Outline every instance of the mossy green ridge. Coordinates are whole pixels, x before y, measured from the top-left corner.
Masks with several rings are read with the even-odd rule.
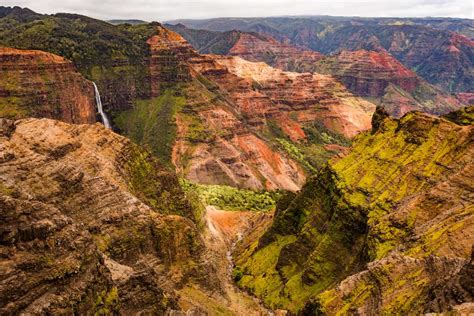
[[[304,308],[340,315],[358,310],[367,312],[371,301],[385,299],[375,310],[384,313],[400,313],[448,308],[444,303],[434,308],[427,293],[434,285],[430,279],[429,256],[448,256],[436,262],[436,269],[440,269],[452,259],[451,267],[463,265],[470,256],[470,240],[462,240],[459,250],[452,246],[454,235],[463,236],[474,230],[474,209],[463,202],[469,195],[469,177],[472,173],[472,145],[473,125],[461,126],[444,119],[412,111],[398,120],[379,114],[376,130],[358,135],[355,139],[350,154],[341,159],[334,159],[309,180],[296,196],[283,199],[277,207],[273,224],[251,248],[236,255],[238,284],[261,298],[272,308],[284,308],[296,313]],[[446,276],[454,277],[459,270],[446,268]],[[414,266],[419,266],[422,271],[410,279],[407,275],[415,272]],[[397,279],[397,286],[390,290],[390,281]]]

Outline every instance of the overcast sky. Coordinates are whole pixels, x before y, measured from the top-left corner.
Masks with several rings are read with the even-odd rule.
[[[151,21],[163,21],[181,18],[243,17],[291,15],[323,15],[356,16],[423,17],[432,16],[473,18],[473,0],[347,0],[318,1],[314,0],[0,0],[0,5],[28,7],[40,13],[73,12],[101,19],[125,19],[130,18]]]

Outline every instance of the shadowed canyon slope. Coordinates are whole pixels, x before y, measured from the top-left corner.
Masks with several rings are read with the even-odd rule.
[[[73,123],[94,123],[96,118],[94,91],[91,83],[78,73],[72,63],[59,56],[40,51],[28,51],[0,47],[0,116],[9,118],[34,117],[42,117],[53,118]]]
[[[366,314],[440,312],[455,309],[459,311],[472,311],[473,283],[466,275],[473,269],[471,259],[474,231],[474,215],[472,190],[473,168],[473,125],[472,108],[462,115],[452,115],[454,120],[469,120],[469,125],[463,126],[445,119],[415,112],[407,114],[399,120],[391,119],[380,109],[374,117],[374,129],[358,136],[349,155],[341,159],[334,159],[318,175],[307,182],[300,193],[281,202],[277,209],[274,222],[258,241],[247,241],[240,245],[236,269],[240,272],[239,284],[262,298],[270,307],[312,312],[322,311],[329,314],[350,312]]]

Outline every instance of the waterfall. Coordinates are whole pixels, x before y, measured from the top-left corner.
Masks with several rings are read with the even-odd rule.
[[[104,111],[103,110],[100,94],[97,86],[94,81],[93,83],[92,81],[95,90],[96,106],[97,104],[98,112],[100,113],[102,121],[105,127],[111,129],[111,125]]]

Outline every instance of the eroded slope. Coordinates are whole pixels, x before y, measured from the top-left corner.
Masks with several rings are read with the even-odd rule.
[[[325,169],[307,183],[295,198],[280,203],[272,227],[246,250],[239,251],[238,269],[242,274],[239,284],[262,298],[270,306],[299,311],[305,306],[307,311],[321,310],[330,314],[356,312],[369,314],[444,311],[453,309],[472,310],[472,283],[461,281],[466,272],[472,269],[470,261],[473,241],[474,215],[472,190],[473,168],[472,124],[465,126],[421,113],[410,113],[398,120],[391,119],[380,110],[375,117],[373,132],[358,136],[350,154],[342,159],[331,161]]]
[[[214,312],[218,306],[223,313],[231,314],[235,312],[229,304],[225,289],[226,281],[218,278],[216,265],[219,260],[207,249],[201,236],[205,230],[200,208],[189,200],[181,188],[175,175],[168,171],[148,152],[100,125],[74,125],[47,119],[27,119],[14,122],[0,119],[0,250],[1,256],[0,311],[5,314],[30,313],[34,314],[111,313],[133,314],[138,313],[163,314],[168,311]],[[208,301],[196,300],[192,297],[206,297]]]

